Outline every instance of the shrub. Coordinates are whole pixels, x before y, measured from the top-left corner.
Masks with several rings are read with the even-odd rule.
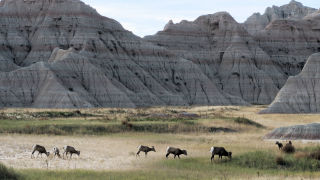
[[[264,126],[256,122],[246,118],[242,117],[239,117],[232,119],[235,120],[233,121],[239,124],[242,124],[254,126],[258,128],[263,128]]]
[[[283,157],[279,156],[277,157],[276,158],[276,164],[281,166],[285,166],[287,164]]]
[[[4,165],[0,163],[0,179],[6,179],[15,180],[20,179],[18,175],[13,169],[9,168],[8,168]]]
[[[320,160],[320,150],[317,151],[312,153],[311,153],[309,157],[313,159]]]

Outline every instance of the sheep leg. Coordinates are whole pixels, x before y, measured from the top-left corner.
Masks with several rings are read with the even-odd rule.
[[[214,159],[214,155],[212,155],[211,158],[211,164]]]
[[[145,152],[145,157],[147,157],[147,152]]]
[[[180,159],[180,155],[177,155],[179,159]]]
[[[34,149],[31,155],[31,159],[34,158],[34,154],[35,150]]]
[[[140,153],[140,149],[136,154],[136,156],[141,156],[139,155]]]
[[[166,156],[167,159],[170,153],[167,153]]]
[[[174,160],[176,157],[176,155],[174,155]]]
[[[70,155],[70,159],[72,159],[72,157],[73,153],[69,153],[72,155]]]

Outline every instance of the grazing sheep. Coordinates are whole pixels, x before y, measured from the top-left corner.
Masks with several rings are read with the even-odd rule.
[[[221,160],[223,156],[226,156],[230,158],[228,159],[232,159],[232,152],[227,152],[224,147],[211,147],[210,151],[212,154],[211,159],[211,163],[214,159],[214,155],[219,155],[219,157]]]
[[[175,155],[174,156],[175,159],[177,155],[180,160],[180,155],[183,154],[187,156],[187,152],[186,150],[182,150],[178,148],[170,147],[168,147],[166,153],[167,151],[166,157],[167,159],[169,155],[171,154]]]
[[[71,159],[73,154],[78,154],[76,155],[80,156],[80,151],[75,150],[75,148],[70,146],[64,146],[63,149],[64,150],[63,155],[63,159],[65,154],[68,159],[68,154],[70,154],[70,159]]]
[[[145,153],[145,156],[147,156],[148,152],[152,151],[156,152],[155,148],[154,147],[153,145],[151,148],[147,146],[140,145],[138,148],[139,149],[136,155],[138,155],[138,157],[141,151]]]
[[[290,154],[291,153],[295,153],[295,148],[290,140],[289,143],[286,144],[282,149],[283,152]]]
[[[283,144],[277,141],[275,144],[278,145],[279,150],[281,150],[283,148]]]
[[[53,148],[53,153],[54,157],[59,156],[57,157],[61,158],[60,154],[60,150],[56,147]]]
[[[38,152],[37,158],[39,155],[40,153],[42,158],[42,154],[46,154],[47,158],[50,154],[50,152],[47,152],[45,148],[46,147],[44,147],[40,145],[34,145],[33,147],[33,151],[31,155],[31,158],[34,158],[34,154],[37,150]]]

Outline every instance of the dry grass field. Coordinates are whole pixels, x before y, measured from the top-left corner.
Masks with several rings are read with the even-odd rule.
[[[293,155],[286,155],[278,150],[274,141],[263,140],[263,136],[276,127],[319,122],[320,115],[307,115],[303,114],[289,115],[274,114],[276,115],[257,114],[265,107],[259,106],[251,107],[201,107],[181,108],[177,107],[134,109],[101,109],[81,110],[80,113],[73,110],[6,109],[1,111],[0,130],[0,162],[10,168],[14,168],[20,179],[158,179],[320,179],[320,163],[313,160],[301,160]],[[72,160],[66,160],[53,157],[30,159],[33,144],[41,144],[51,151],[55,145],[61,149],[65,145],[72,145],[81,151],[80,157],[74,156]],[[220,161],[216,159],[214,163],[210,164],[210,146],[223,146],[233,152],[233,159]],[[166,146],[180,147],[188,150],[188,157],[182,156],[181,160],[165,159]],[[319,148],[318,142],[304,142],[294,141],[295,148],[301,152]],[[140,144],[154,146],[158,152],[150,152],[146,159],[142,153],[138,159],[135,155],[137,148]],[[276,164],[276,157],[284,157],[288,163],[288,166],[281,166]],[[50,130],[45,134],[41,129]],[[239,118],[247,120],[238,122]]]

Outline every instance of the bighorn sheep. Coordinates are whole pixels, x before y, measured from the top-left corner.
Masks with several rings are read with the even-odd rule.
[[[276,142],[275,144],[278,145],[279,150],[281,150],[283,148],[283,144],[277,141]]]
[[[45,148],[46,147],[44,147],[40,145],[34,145],[33,148],[32,155],[31,153],[31,158],[34,158],[34,154],[37,150],[38,152],[37,158],[39,155],[40,153],[42,158],[42,154],[46,154],[47,158],[50,154],[50,152],[47,152]]]
[[[151,148],[147,146],[140,145],[138,148],[138,151],[136,155],[138,155],[138,157],[141,151],[145,153],[145,156],[147,156],[148,152],[152,151],[156,152],[155,148],[154,147],[153,145]]]
[[[167,159],[169,155],[171,154],[175,155],[174,156],[175,159],[177,155],[180,160],[180,155],[183,154],[187,156],[187,152],[186,150],[182,150],[178,148],[170,147],[168,147],[166,153],[167,151],[166,157]]]
[[[53,153],[54,157],[59,156],[57,157],[61,158],[60,154],[60,150],[56,147],[53,148]]]
[[[224,147],[211,147],[210,151],[212,155],[211,158],[211,163],[214,159],[214,155],[219,155],[219,157],[221,160],[223,156],[225,156],[229,157],[230,160],[232,157],[232,152],[227,152]]]
[[[63,149],[64,150],[63,155],[63,159],[65,154],[68,159],[68,154],[70,154],[70,159],[71,159],[73,154],[78,154],[76,155],[80,156],[80,151],[75,150],[75,148],[70,146],[64,146]]]

